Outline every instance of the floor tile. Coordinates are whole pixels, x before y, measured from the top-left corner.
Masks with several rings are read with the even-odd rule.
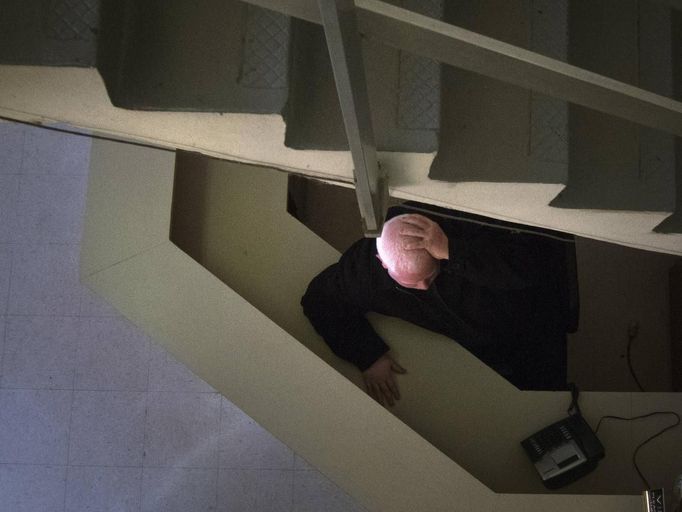
[[[54,390],[0,390],[0,463],[50,464],[61,465],[66,464],[67,458],[69,423],[72,399],[72,391]]]
[[[157,468],[144,468],[143,485],[142,512],[212,512],[216,511],[217,475],[217,469]]]
[[[0,121],[0,175],[5,174],[19,174],[21,170],[21,166],[23,155],[24,141],[26,129],[25,126],[18,123]]]
[[[8,318],[7,324],[1,384],[3,388],[66,389],[72,389],[74,380],[74,361],[75,347],[79,332],[79,320],[74,317],[41,317],[21,316]]]
[[[7,311],[11,271],[12,255],[12,247],[8,244],[0,244],[0,315],[5,315]]]
[[[79,247],[74,245],[16,245],[14,249],[9,299],[8,313],[22,315],[58,315],[62,316],[77,315],[80,308],[81,287],[79,281],[78,269]]]
[[[80,309],[80,315],[83,317],[121,317],[120,313],[110,304],[105,299],[101,297],[95,292],[91,290],[86,286],[82,286]]]
[[[6,324],[6,318],[0,314],[0,389],[2,386],[2,381],[3,377],[2,375],[4,352],[4,347]]]
[[[217,449],[219,430],[220,396],[216,394],[198,393],[149,393],[148,414],[146,427],[145,466],[165,466],[211,468],[217,468]]]
[[[227,469],[219,471],[218,480],[218,512],[242,511],[257,512],[289,512],[292,507],[292,489],[293,472],[284,470],[232,470]]]
[[[151,343],[151,353],[149,377],[149,387],[150,391],[168,391],[191,392],[216,392],[212,387],[191,372],[186,366],[174,359],[172,355],[155,343]]]
[[[145,393],[127,392],[75,391],[69,450],[69,463],[73,465],[141,466],[143,459],[145,405],[146,399]]]
[[[78,243],[81,238],[87,177],[66,177],[39,175],[21,177],[16,205],[17,210],[12,242],[22,242]]]
[[[88,137],[69,134],[37,127],[28,127],[25,135],[22,172],[27,174],[86,175],[89,169],[89,164],[91,141]],[[71,129],[67,125],[62,128]]]
[[[3,464],[0,467],[0,509],[9,512],[62,512],[64,504],[66,466],[7,465]]]
[[[293,469],[294,458],[292,450],[249,417],[228,400],[223,398],[222,403],[221,432],[219,449],[220,453],[219,463],[221,468],[249,469]]]
[[[98,390],[127,390],[146,391],[148,386],[149,358],[149,338],[126,319],[120,318],[81,318],[81,332],[76,351],[76,370],[75,385],[76,389]]]
[[[71,466],[68,472],[66,491],[66,501],[65,512],[107,512],[114,511],[127,512],[138,511],[141,503],[141,488],[142,468],[77,467]]]
[[[320,511],[331,512],[361,512],[366,510],[355,502],[356,501],[323,475],[317,471],[294,471],[294,505],[293,510],[296,512],[316,512]]]
[[[16,175],[4,175],[0,174],[0,219],[3,219],[0,223],[0,243],[8,243],[13,241],[14,228],[17,212],[16,207],[19,191],[20,176]]]

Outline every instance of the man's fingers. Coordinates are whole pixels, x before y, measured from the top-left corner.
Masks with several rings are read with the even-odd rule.
[[[363,378],[366,390],[371,397],[382,405],[394,406],[396,400],[400,400],[400,392],[392,374],[393,372],[404,373],[407,371],[394,361],[390,355],[384,354],[367,370],[363,374]]]
[[[415,233],[421,233],[421,235],[416,234],[412,236],[420,236],[428,238],[432,238],[442,232],[442,228],[434,221],[422,216],[417,215],[415,216],[410,216],[403,224],[403,229],[407,230],[411,228],[416,229]]]
[[[407,218],[403,224],[405,228],[412,226],[419,230],[427,233],[433,231],[434,228],[438,227],[437,223],[427,218],[419,216],[415,216],[415,217],[408,219]]]
[[[375,396],[375,392],[373,383],[368,379],[365,379],[365,386],[367,394],[374,399],[378,401],[377,397]]]
[[[387,384],[383,382],[378,384],[382,393],[385,399],[389,406],[394,406],[395,404],[393,396],[394,396],[391,390]]]
[[[383,394],[378,384],[374,383],[372,385],[372,391],[371,396],[379,403],[383,406],[384,404],[384,399]]]
[[[428,227],[432,221],[426,217],[416,214],[409,214],[404,217],[404,222],[418,226],[423,227]]]
[[[425,243],[421,240],[418,241],[406,242],[402,245],[405,250],[413,250],[425,248]]]
[[[396,400],[400,400],[400,393],[397,384],[392,378],[387,381],[387,385],[391,393]]]
[[[423,238],[427,236],[427,232],[419,226],[415,226],[407,224],[404,224],[400,231],[400,235],[410,236],[418,238]]]
[[[397,363],[398,362],[392,361],[391,367],[394,372],[398,373],[403,374],[407,373],[407,370]]]

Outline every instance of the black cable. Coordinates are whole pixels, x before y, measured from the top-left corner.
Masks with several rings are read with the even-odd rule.
[[[170,152],[175,152],[175,150],[154,145],[111,137],[99,135],[94,135],[90,133],[85,133],[77,131],[46,125],[36,122],[25,121],[11,118],[0,115],[0,120],[31,126],[47,130],[94,139],[114,142],[147,148]]]
[[[648,481],[644,476],[637,463],[637,454],[641,448],[654,439],[669,430],[676,427],[680,424],[680,416],[676,412],[670,411],[657,411],[646,414],[629,418],[609,415],[602,416],[599,421],[595,430],[595,434],[597,434],[604,419],[611,419],[625,421],[632,421],[646,418],[658,415],[672,415],[676,417],[676,422],[664,428],[655,434],[649,437],[638,445],[635,449],[632,457],[632,461],[635,468],[646,489],[652,489]]]
[[[578,402],[579,394],[579,389],[575,383],[569,383],[568,387],[571,393],[571,403],[567,411],[570,416],[575,415],[582,416],[581,410]]]
[[[630,373],[638,387],[639,391],[644,392],[644,389],[639,380],[635,372],[632,364],[631,355],[631,349],[632,343],[637,336],[638,332],[638,325],[635,321],[628,326],[628,341],[626,353],[627,361],[628,366]]]

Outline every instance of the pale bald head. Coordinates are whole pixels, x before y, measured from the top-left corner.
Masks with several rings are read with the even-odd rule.
[[[440,264],[424,249],[407,250],[405,247],[408,242],[413,241],[414,237],[402,234],[401,230],[406,225],[405,219],[406,215],[401,215],[388,220],[383,227],[381,237],[377,238],[376,242],[378,257],[391,278],[404,287],[418,289],[427,289],[438,274]]]

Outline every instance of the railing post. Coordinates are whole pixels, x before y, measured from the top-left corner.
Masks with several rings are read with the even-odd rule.
[[[358,32],[354,0],[318,0],[320,12],[332,65],[336,87],[353,162],[356,194],[366,236],[379,236],[386,211],[388,192],[387,180],[378,163],[369,103],[360,36]]]

